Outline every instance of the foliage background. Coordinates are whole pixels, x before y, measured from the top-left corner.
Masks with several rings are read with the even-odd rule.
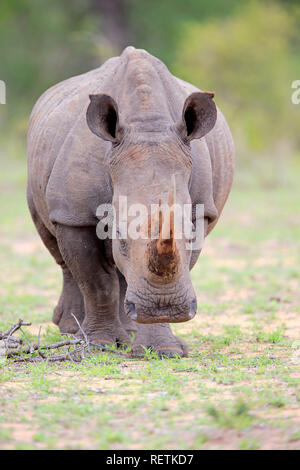
[[[198,313],[193,321],[171,327],[189,344],[191,352],[187,359],[156,361],[148,350],[145,360],[124,360],[112,355],[101,353],[82,364],[13,364],[0,357],[0,448],[72,449],[77,448],[224,449],[300,449],[300,366],[299,362],[300,316],[299,293],[300,271],[300,168],[299,105],[291,104],[292,82],[300,78],[300,0],[226,0],[2,0],[0,4],[0,79],[7,84],[7,105],[0,104],[0,332],[20,317],[33,322],[29,336],[35,343],[42,324],[41,341],[47,343],[62,339],[50,319],[62,285],[59,270],[39,239],[28,212],[26,201],[26,128],[31,109],[42,92],[59,81],[95,67],[130,44],[147,50],[164,61],[173,73],[203,89],[215,90],[217,102],[229,122],[236,143],[237,167],[234,186],[222,217],[207,241],[199,261],[191,273],[198,300]]]
[[[110,56],[119,54],[126,45],[133,44],[137,47],[144,48],[164,61],[172,72],[202,88],[215,90],[218,103],[228,118],[242,158],[253,157],[252,153],[279,158],[284,153],[294,154],[300,145],[299,122],[299,108],[291,103],[291,84],[300,74],[300,7],[297,1],[276,1],[216,0],[209,2],[202,0],[154,0],[150,2],[145,0],[54,0],[50,2],[38,0],[3,0],[0,6],[0,36],[1,52],[0,77],[7,84],[7,106],[0,107],[0,122],[2,129],[11,130],[16,140],[16,133],[23,138],[30,109],[41,93],[50,86],[63,79],[98,66]]]

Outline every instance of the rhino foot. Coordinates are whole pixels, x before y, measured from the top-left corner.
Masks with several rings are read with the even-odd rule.
[[[143,357],[145,354],[145,348],[151,348],[152,351],[157,353],[160,358],[167,357],[171,358],[174,357],[187,357],[188,353],[188,348],[184,341],[174,335],[171,330],[170,325],[166,323],[159,324],[139,324],[132,346],[132,357]]]
[[[94,328],[84,322],[81,326],[82,330],[88,338],[90,345],[95,346],[100,349],[102,348],[104,349],[108,347],[115,346],[125,345],[130,343],[130,337],[121,324],[111,326],[107,326],[99,327]],[[82,332],[78,331],[75,336],[81,337],[83,336]]]

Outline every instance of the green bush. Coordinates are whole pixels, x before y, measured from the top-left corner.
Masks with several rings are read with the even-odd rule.
[[[285,8],[276,3],[252,2],[242,6],[230,17],[210,20],[203,23],[190,22],[185,24],[181,32],[181,37],[173,69],[175,74],[203,89],[214,90],[216,94],[216,100],[228,118],[236,141],[245,154],[245,150],[257,152],[269,152],[272,156],[294,149],[300,142],[299,127],[300,106],[293,105],[291,101],[292,90],[291,85],[293,81],[300,78],[300,66],[299,61],[300,47],[299,30],[300,6]]]

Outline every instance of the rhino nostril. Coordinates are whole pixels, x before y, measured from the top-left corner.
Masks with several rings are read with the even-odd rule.
[[[190,319],[194,318],[195,315],[197,311],[197,302],[195,298],[192,302],[191,302],[189,315]]]
[[[125,307],[127,315],[133,320],[136,321],[137,319],[137,313],[135,308],[135,304],[132,302],[126,301],[125,303]]]

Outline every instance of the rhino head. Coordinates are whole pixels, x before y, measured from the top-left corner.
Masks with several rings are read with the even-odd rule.
[[[90,95],[90,102],[87,112],[87,123],[92,132],[103,139],[111,142],[107,157],[109,161],[110,174],[113,190],[113,203],[116,215],[116,221],[120,220],[120,198],[126,197],[128,212],[127,225],[131,223],[133,216],[137,215],[134,210],[130,213],[130,208],[144,207],[148,209],[148,216],[141,218],[138,228],[143,235],[138,238],[122,237],[120,226],[116,227],[116,238],[112,241],[114,262],[125,277],[128,285],[124,307],[127,314],[131,319],[140,323],[182,322],[192,319],[195,315],[197,308],[196,296],[190,278],[190,268],[192,251],[186,248],[186,240],[184,236],[179,239],[175,239],[174,214],[174,203],[182,207],[191,203],[189,188],[193,166],[193,158],[190,142],[202,137],[212,129],[216,121],[217,112],[212,93],[194,92],[186,99],[183,107],[181,119],[175,124],[153,113],[145,119],[141,115],[129,123],[122,122],[116,102],[112,97],[104,94]],[[162,208],[168,204],[170,217],[165,217]],[[154,238],[149,235],[156,233]],[[153,214],[153,207],[157,208]]]

